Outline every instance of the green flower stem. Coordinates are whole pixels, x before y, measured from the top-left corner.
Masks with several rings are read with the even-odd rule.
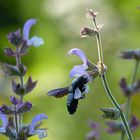
[[[97,26],[96,20],[94,18],[93,21],[95,27],[97,31],[96,37],[97,43],[98,54],[99,58],[99,62],[103,63],[101,62],[103,62],[103,58],[102,45],[99,31],[97,30],[99,30]]]
[[[129,117],[131,113],[131,104],[130,106],[131,102],[131,97],[129,97],[127,98],[126,107],[126,119],[129,120]],[[136,61],[133,74],[132,77],[131,85],[133,85],[134,81],[135,82],[138,69],[139,63],[139,61]]]
[[[121,116],[120,115],[123,124],[124,126],[124,128],[129,140],[133,140],[132,134],[129,128],[129,126],[125,117],[121,109],[119,104],[117,102],[112,94],[108,85],[105,72],[101,75],[103,86],[104,84],[104,88],[108,96],[112,103],[116,108],[120,110]],[[97,43],[98,53],[99,59],[99,63],[100,63],[102,67],[100,68],[104,70],[103,62],[103,58],[102,45],[100,36],[99,31],[95,18],[94,17],[93,22],[95,27],[97,31],[96,37]]]
[[[17,113],[15,113],[14,116],[15,124],[16,134],[18,134],[19,129],[18,122],[18,118]],[[16,111],[16,106],[14,106],[15,110]]]
[[[129,118],[129,117],[131,113],[130,114],[131,110],[131,104],[130,106],[131,102],[131,97],[128,97],[126,103],[126,111],[125,115],[128,122]]]
[[[136,78],[136,76],[139,64],[139,61],[136,61],[136,62],[133,74],[132,79],[131,85],[132,84],[135,82]]]
[[[132,134],[130,130],[126,119],[119,105],[113,96],[111,92],[107,82],[106,76],[105,73],[102,77],[102,81],[107,94],[109,98],[116,108],[120,110],[121,114],[121,117],[120,115],[123,124],[124,126],[124,128],[129,139],[129,140],[133,140]]]
[[[16,51],[18,55],[17,56],[16,59],[17,66],[18,65],[22,64],[21,63],[21,59],[19,54],[18,53],[20,52],[18,52],[19,50],[20,49],[16,48]],[[21,87],[23,88],[24,85],[23,80],[23,76],[21,75],[19,76],[20,78]],[[23,97],[22,96],[22,98],[23,98]]]
[[[21,58],[19,54],[19,50],[17,46],[16,48],[16,51],[18,55],[17,54],[16,61],[17,65],[20,65],[21,63]],[[19,77],[20,79],[20,83],[22,88],[24,88],[23,76],[21,74]],[[23,116],[21,113],[19,116],[19,125],[21,125],[22,124]],[[23,101],[23,96],[20,96],[20,100]]]

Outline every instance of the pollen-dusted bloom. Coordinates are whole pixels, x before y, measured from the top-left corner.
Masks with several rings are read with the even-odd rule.
[[[130,50],[121,52],[120,58],[121,56],[121,58],[130,60],[133,59],[139,61],[140,61],[140,50],[138,49],[136,50]]]
[[[83,63],[82,65],[78,65],[74,66],[70,72],[70,76],[71,78],[76,77],[78,77],[82,75],[86,75],[89,79],[90,80],[94,79],[99,73],[99,71],[98,67],[94,64],[91,63],[88,59],[84,52],[80,49],[76,48],[71,49],[68,53],[69,54],[71,54],[79,56],[80,58],[83,62]]]
[[[23,38],[27,43],[28,46],[31,46],[32,45],[36,47],[40,47],[39,46],[44,44],[44,43],[43,39],[37,36],[33,36],[33,37],[29,39],[29,35],[31,27],[35,24],[36,24],[36,20],[34,19],[31,19],[27,20],[23,28]]]

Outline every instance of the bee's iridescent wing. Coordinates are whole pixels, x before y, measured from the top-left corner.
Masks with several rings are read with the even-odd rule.
[[[62,88],[54,89],[50,91],[47,93],[49,96],[53,96],[57,98],[60,98],[68,94],[69,90],[69,87],[66,87]]]

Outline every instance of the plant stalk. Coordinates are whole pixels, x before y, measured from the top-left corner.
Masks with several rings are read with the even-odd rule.
[[[21,63],[21,58],[19,54],[19,50],[17,46],[16,48],[17,56],[16,57],[16,61],[18,67]],[[22,88],[24,88],[23,76],[21,75],[19,76],[20,80],[20,83]],[[23,116],[21,113],[19,116],[19,125],[21,125],[22,124]],[[21,95],[20,97],[21,103],[23,101],[23,97],[25,96]]]
[[[129,139],[129,140],[133,140],[132,134],[130,130],[126,119],[119,105],[113,96],[111,92],[107,82],[106,76],[105,73],[102,77],[102,82],[104,86],[106,92],[109,98],[116,108],[120,110],[121,114],[121,117],[120,115],[123,124],[124,126],[125,131]]]
[[[18,134],[19,128],[18,121],[18,117],[16,111],[16,106],[14,104],[15,112],[14,116],[15,124],[16,134]]]
[[[120,115],[122,122],[124,126],[124,128],[129,140],[133,140],[132,134],[129,128],[129,126],[125,117],[121,109],[119,104],[117,102],[112,94],[108,85],[105,72],[101,75],[103,85],[108,97],[109,97],[109,98],[114,106],[118,109],[120,110],[121,115]],[[95,18],[94,17],[93,22],[95,27],[97,31],[96,37],[97,43],[98,53],[99,59],[99,63],[103,66],[104,62],[103,64],[103,56],[102,45],[100,36],[99,31]],[[104,70],[104,67],[102,67],[103,68]]]
[[[96,38],[97,42],[97,46],[98,52],[99,62],[103,63],[101,62],[103,62],[103,58],[102,45],[99,31],[95,18],[94,20],[93,18],[93,22],[95,27],[97,31]]]

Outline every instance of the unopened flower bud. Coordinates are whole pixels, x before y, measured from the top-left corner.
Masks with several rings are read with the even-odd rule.
[[[20,30],[15,31],[17,32],[12,32],[7,36],[9,40],[10,43],[16,46],[20,46],[22,43],[23,39],[20,33]]]
[[[19,101],[16,97],[12,96],[10,97],[10,101],[11,101],[13,105],[17,105],[19,102]]]
[[[37,83],[37,81],[33,81],[31,75],[28,79],[26,84],[24,85],[25,93],[26,94],[32,91],[35,87]]]
[[[23,113],[28,111],[32,108],[32,104],[31,103],[27,101],[27,102],[21,104],[17,110],[18,113]]]
[[[6,105],[2,105],[0,108],[0,112],[6,115],[9,115],[13,113],[14,111],[12,108]]]
[[[20,84],[15,82],[16,81],[12,80],[12,86],[13,92],[20,96],[23,96],[25,92],[24,88],[22,88]]]
[[[93,9],[88,9],[87,14],[86,12],[86,16],[91,18],[95,19],[99,12],[95,11],[91,10]]]
[[[97,31],[93,29],[88,27],[85,27],[81,29],[80,33],[81,37],[90,37],[97,34]]]
[[[115,120],[119,119],[119,118],[121,114],[120,110],[116,108],[101,108],[101,111],[104,113],[101,117],[105,119],[110,119]]]

